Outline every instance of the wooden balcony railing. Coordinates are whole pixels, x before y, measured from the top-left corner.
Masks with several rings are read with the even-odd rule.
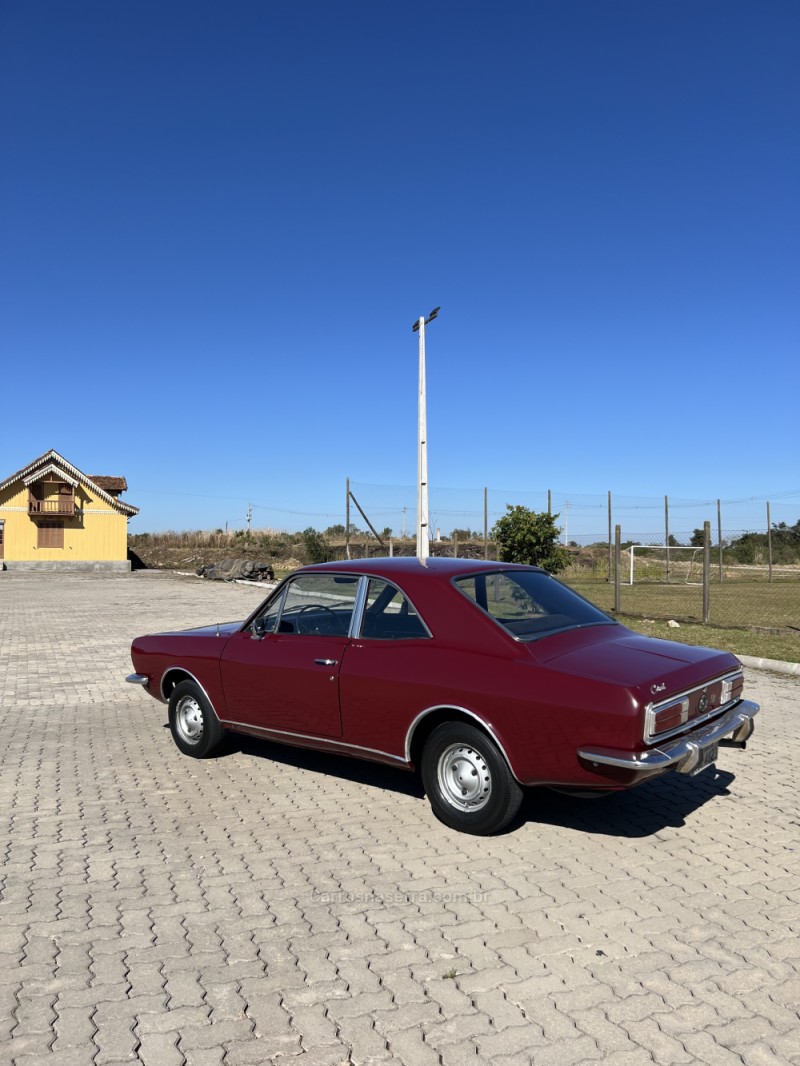
[[[76,512],[74,495],[65,495],[53,496],[41,501],[29,496],[28,515],[49,516],[74,516]]]

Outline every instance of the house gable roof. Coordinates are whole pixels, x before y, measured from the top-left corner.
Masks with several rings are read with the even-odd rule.
[[[128,490],[128,485],[125,477],[94,475],[90,475],[93,484],[103,489],[108,492],[116,494]]]
[[[74,486],[79,479],[93,490],[106,503],[130,517],[139,513],[139,509],[110,494],[106,487],[68,462],[63,456],[51,449],[0,483],[0,491],[17,481],[22,481],[26,486],[49,473],[56,473]],[[127,489],[127,483],[124,478],[100,478],[101,481],[123,482]]]
[[[28,486],[50,474],[56,474],[75,488],[78,484],[78,479],[72,476],[65,470],[52,462],[42,467],[35,470],[26,477],[22,478],[24,484]]]

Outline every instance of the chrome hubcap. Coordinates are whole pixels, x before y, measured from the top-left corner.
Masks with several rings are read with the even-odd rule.
[[[454,807],[463,811],[475,811],[483,808],[490,798],[491,790],[491,777],[489,767],[480,752],[468,745],[456,744],[448,747],[441,755],[438,764],[438,781],[443,797]]]
[[[188,743],[197,743],[203,735],[203,713],[196,699],[191,696],[185,696],[180,700],[176,709],[176,727],[182,738]]]

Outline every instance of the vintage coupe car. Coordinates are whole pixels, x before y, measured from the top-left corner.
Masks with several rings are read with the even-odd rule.
[[[181,752],[200,759],[215,753],[227,730],[412,769],[418,768],[435,815],[450,827],[476,834],[496,833],[512,819],[521,804],[523,786],[543,785],[583,795],[624,789],[670,770],[692,775],[712,766],[721,742],[744,748],[759,706],[742,698],[742,666],[732,654],[655,639],[634,633],[541,569],[521,565],[453,559],[392,558],[338,562],[305,567],[286,578],[246,621],[136,638],[131,651],[135,673],[126,678],[168,705],[171,734]]]

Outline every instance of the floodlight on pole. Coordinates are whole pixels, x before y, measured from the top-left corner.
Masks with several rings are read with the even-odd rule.
[[[412,326],[412,331],[419,333],[418,419],[418,473],[416,553],[418,558],[425,559],[429,557],[429,539],[428,490],[426,389],[425,342],[425,326],[438,316],[441,307],[435,307],[427,317],[421,316]]]

